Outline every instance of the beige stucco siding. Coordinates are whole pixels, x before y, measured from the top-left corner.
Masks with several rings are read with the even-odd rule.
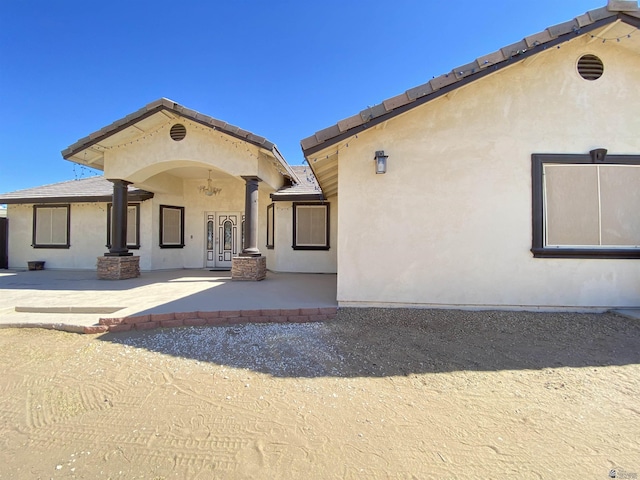
[[[245,181],[238,178],[228,177],[215,183],[222,191],[211,197],[202,194],[197,188],[204,182],[200,180],[186,180],[174,178],[175,188],[180,194],[157,193],[153,199],[142,202],[131,202],[140,204],[140,249],[130,251],[140,258],[140,269],[144,271],[183,268],[203,268],[205,264],[205,213],[210,212],[244,212],[245,194]],[[95,269],[97,258],[109,250],[105,246],[107,239],[107,203],[72,203],[70,207],[71,227],[69,249],[31,248],[33,223],[33,205],[9,205],[9,254],[10,268],[22,269],[27,267],[27,262],[33,260],[44,260],[48,269]],[[160,205],[185,207],[184,248],[160,248]],[[266,244],[266,207],[270,202],[269,194],[273,191],[260,182],[259,186],[258,231],[258,246],[263,254],[267,253]]]
[[[271,261],[267,264],[270,270],[281,272],[330,273],[336,273],[337,269],[338,235],[338,196],[328,198],[329,208],[329,250],[296,250],[292,249],[293,239],[293,202],[275,202],[274,229],[274,249],[269,251]],[[266,235],[266,224],[263,229]]]
[[[533,259],[532,255],[531,153],[586,153],[597,147],[607,148],[610,154],[640,154],[640,96],[636,95],[640,66],[637,55],[616,46],[579,38],[480,80],[363,133],[339,152],[338,299],[342,305],[364,304],[533,307],[637,306],[640,302],[640,263],[636,260]],[[576,74],[576,61],[585,53],[598,54],[605,64],[605,75],[592,83]],[[387,175],[375,175],[373,156],[377,149],[389,154]]]
[[[180,168],[201,167],[214,169],[214,175],[222,173],[230,176],[257,175],[272,189],[280,188],[283,183],[282,176],[278,172],[270,156],[261,152],[259,148],[207,127],[198,126],[190,121],[178,119],[175,123],[186,124],[187,136],[182,141],[173,141],[169,135],[170,124],[153,134],[148,134],[136,141],[114,146],[104,152],[104,178],[125,179],[155,192],[164,191],[171,193],[180,193],[174,189],[179,186],[165,179],[166,172]]]
[[[107,203],[78,203],[70,205],[70,248],[32,248],[33,220],[33,205],[8,205],[9,233],[9,268],[20,269],[27,269],[27,261],[45,261],[45,268],[52,269],[96,269],[96,258],[106,252],[106,237]]]

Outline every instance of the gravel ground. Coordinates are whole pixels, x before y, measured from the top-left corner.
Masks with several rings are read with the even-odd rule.
[[[640,322],[613,315],[438,310],[340,309],[335,322],[181,328],[91,336],[36,329],[0,329],[0,479],[202,479],[275,478],[341,479],[596,478],[639,478],[640,469]]]
[[[194,327],[118,335],[105,335],[102,339],[172,355],[248,369],[283,377],[352,376],[370,375],[381,376],[415,373],[432,373],[463,370],[534,369],[562,367],[621,365],[640,362],[640,352],[637,347],[640,322],[609,314],[553,313],[400,309],[352,309],[340,309],[339,317],[334,322],[297,324],[251,324],[207,329]]]

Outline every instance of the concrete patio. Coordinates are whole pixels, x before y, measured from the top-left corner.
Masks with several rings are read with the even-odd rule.
[[[179,270],[143,272],[140,278],[117,281],[98,280],[94,271],[43,270],[39,271],[0,271],[0,327],[36,327],[88,333],[154,328],[168,326],[239,323],[246,322],[320,321],[335,315],[337,307],[336,296],[336,274],[268,273],[266,280],[259,282],[231,282],[230,272],[213,271],[198,269]]]

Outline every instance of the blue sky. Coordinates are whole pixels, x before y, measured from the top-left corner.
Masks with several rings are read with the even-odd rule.
[[[60,151],[87,135],[163,96],[183,105],[261,135],[275,143],[290,164],[300,164],[303,160],[299,140],[366,108],[554,24],[565,22],[587,11],[607,5],[605,0],[469,1],[396,0],[392,1],[325,0],[269,1],[182,1],[4,0],[0,38],[0,193],[77,178],[88,173],[61,158]]]

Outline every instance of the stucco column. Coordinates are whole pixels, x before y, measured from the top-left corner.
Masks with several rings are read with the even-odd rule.
[[[113,184],[113,200],[111,220],[111,246],[108,253],[105,253],[105,256],[129,256],[133,254],[128,251],[127,244],[127,221],[128,199],[128,186],[130,182],[118,179],[109,179]]]
[[[244,236],[244,242],[241,256],[261,256],[261,253],[257,246],[258,218],[258,184],[261,180],[257,177],[253,176],[242,176],[246,183],[245,196],[245,213]]]

